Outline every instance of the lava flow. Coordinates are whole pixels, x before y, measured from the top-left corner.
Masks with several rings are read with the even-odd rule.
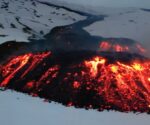
[[[127,45],[127,43],[122,44],[122,43],[115,42],[110,40],[111,41],[107,40],[109,41],[102,41],[100,44],[100,51],[104,51],[117,52],[124,52],[137,53],[141,53],[139,54],[144,53],[147,51],[142,47],[143,46],[138,43],[134,43],[133,45]]]
[[[31,53],[14,57],[12,59],[1,65],[0,72],[0,87],[12,89],[26,93],[53,101],[59,102],[65,105],[70,106],[89,108],[97,109],[101,111],[106,109],[109,110],[115,110],[127,112],[131,111],[138,112],[145,112],[150,113],[150,61],[146,59],[145,60],[137,59],[132,59],[125,63],[122,61],[117,59],[112,62],[107,58],[102,55],[94,54],[88,55],[88,57],[81,58],[83,52],[77,56],[74,56],[75,59],[73,60],[71,55],[65,54],[63,56],[58,54],[54,55],[51,52],[35,53],[36,54]],[[121,56],[124,54],[122,52]]]

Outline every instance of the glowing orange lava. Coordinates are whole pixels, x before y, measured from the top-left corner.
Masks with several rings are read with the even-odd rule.
[[[50,52],[46,52],[48,53],[36,54],[35,55],[31,53],[23,55],[24,56],[19,56],[11,60],[9,63],[2,67],[2,75],[4,79],[3,80],[1,83],[1,86],[6,86],[14,76],[18,74],[17,73],[27,65],[30,60],[31,62],[31,63],[29,67],[25,70],[21,76],[22,79],[28,72],[32,70],[45,58],[50,55]]]
[[[96,76],[96,75],[98,71],[98,65],[101,64],[101,65],[105,64],[105,61],[107,61],[103,58],[95,57],[93,60],[89,61],[85,61],[85,65],[89,67],[91,67],[90,71],[92,75],[92,76]]]
[[[80,83],[78,81],[74,81],[73,86],[76,90],[77,89],[80,87]]]
[[[92,77],[93,75],[97,75],[93,77],[97,77],[96,82],[97,84],[101,84],[103,86],[101,87],[96,88],[97,92],[101,95],[104,94],[105,96],[105,100],[107,100],[107,102],[112,103],[118,106],[123,106],[126,110],[130,110],[130,107],[126,104],[128,104],[128,101],[133,101],[133,99],[142,100],[142,101],[145,100],[145,104],[149,107],[150,101],[150,77],[149,79],[150,73],[150,62],[148,61],[144,62],[140,62],[134,61],[129,65],[121,63],[122,62],[117,62],[114,64],[108,64],[110,65],[103,63],[97,63],[97,60],[105,60],[100,57],[95,57],[94,59],[87,62],[86,60],[85,62],[85,64],[89,69]],[[117,92],[121,98],[119,100],[118,96],[117,96],[113,94]],[[136,105],[133,103],[135,109],[138,107],[136,107],[138,103],[139,102],[135,102],[137,103]],[[112,85],[115,85],[115,88],[112,88]]]
[[[9,61],[1,66],[0,83],[0,87],[11,87],[20,91],[27,92],[33,96],[38,96],[43,97],[47,99],[51,99],[61,102],[69,106],[73,105],[78,106],[89,108],[96,108],[100,110],[109,109],[115,109],[121,111],[129,111],[150,112],[150,60],[132,60],[129,62],[124,63],[117,60],[113,62],[109,62],[108,59],[101,56],[93,56],[89,59],[85,59],[64,66],[64,62],[68,62],[68,60],[62,60],[62,62],[58,62],[51,57],[51,52],[45,52],[43,53],[34,54],[30,53],[13,58]],[[102,45],[107,47],[107,44]]]
[[[100,51],[104,51],[117,52],[131,52],[135,53],[136,52],[140,53],[144,53],[147,51],[139,44],[137,44],[132,47],[133,46],[124,45],[118,44],[120,43],[115,43],[113,44],[108,41],[104,41],[102,42],[101,42],[99,47],[100,49]]]

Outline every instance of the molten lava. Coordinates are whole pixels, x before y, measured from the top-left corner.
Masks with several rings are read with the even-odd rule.
[[[112,43],[114,42],[108,41],[102,41],[100,44],[99,49],[100,47],[100,51],[104,51],[117,52],[124,52],[139,53],[144,53],[147,51],[138,43],[136,43],[136,44],[132,46],[130,44],[130,46],[126,44]]]
[[[99,55],[94,55],[90,57],[83,58],[82,60],[77,57],[73,63],[69,59],[68,61],[69,56],[59,58],[54,56],[52,52],[44,52],[36,54],[31,53],[27,54],[18,56],[13,58],[1,66],[0,77],[0,87],[8,88],[23,92],[28,93],[34,96],[38,96],[46,99],[56,101],[68,106],[72,106],[88,108],[95,108],[101,110],[107,109],[109,110],[111,109],[128,112],[129,111],[141,112],[145,112],[150,113],[150,61],[148,60],[143,61],[139,60],[132,60],[127,63],[117,60],[110,62],[109,59]],[[109,47],[109,43],[103,43],[101,46],[105,48]],[[117,47],[119,51],[126,50],[128,49]]]
[[[101,61],[106,60],[100,57],[99,58],[99,62],[96,61],[98,57],[94,57],[94,63],[92,59],[91,61],[85,62],[86,65],[89,69],[92,77],[94,73],[94,78],[89,78],[91,79],[95,79],[98,86],[96,89],[100,96],[103,95],[104,98],[107,103],[114,105],[128,111],[133,110],[143,109],[144,111],[144,107],[148,109],[149,111],[150,99],[150,80],[149,82],[150,76],[150,62],[148,61],[144,62],[140,62],[134,61],[130,64],[124,64],[120,62],[115,62],[117,63],[107,65],[106,63],[101,63]],[[129,107],[129,101],[131,105]],[[95,66],[96,64],[96,68],[95,70]]]
[[[31,62],[31,63],[29,67],[24,71],[20,77],[21,78],[23,78],[29,71],[33,70],[36,66],[37,65],[45,58],[50,55],[50,52],[46,53],[38,54],[33,55],[32,53],[26,54],[22,56],[19,56],[10,60],[10,62],[3,67],[2,67],[1,71],[2,69],[2,77],[4,78],[2,82],[1,81],[1,86],[5,86],[9,83],[11,79],[15,77],[15,75],[27,65],[30,60]]]

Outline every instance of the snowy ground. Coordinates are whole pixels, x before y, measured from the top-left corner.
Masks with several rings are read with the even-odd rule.
[[[0,43],[1,43],[12,40],[20,41],[24,41],[27,42],[29,37],[33,37],[34,36],[37,38],[42,38],[43,35],[49,33],[50,30],[56,26],[66,25],[85,19],[85,17],[81,16],[78,14],[71,12],[67,11],[67,10],[55,7],[51,7],[40,3],[33,0],[34,1],[14,0],[1,0],[0,5]]]
[[[1,99],[0,106],[0,123],[2,123],[2,125],[50,125],[111,125],[144,125],[149,125],[150,118],[149,115],[145,114],[140,114],[126,113],[122,113],[110,111],[111,112],[103,111],[105,112],[100,112],[93,110],[76,109],[72,107],[65,107],[59,104],[55,104],[54,102],[50,103],[45,102],[38,98],[30,97],[30,96],[8,90],[3,92],[0,91],[0,101]]]
[[[150,28],[150,21],[149,23],[150,17],[150,12],[145,11],[138,9],[129,9],[129,10],[122,13],[111,14],[107,17],[106,17],[104,21],[95,22],[95,23],[85,28],[84,29],[89,32],[93,35],[96,35],[106,37],[113,37],[120,38],[118,37],[129,38],[135,40],[142,43],[146,45],[149,44],[150,40],[150,34],[149,36]]]
[[[65,3],[75,4],[78,5],[95,6],[95,7],[99,6],[103,7],[101,6],[108,7],[144,7],[149,8],[150,6],[150,1],[148,0],[113,0],[115,1],[109,0],[39,0],[42,1],[57,2],[60,4]]]
[[[90,3],[86,2],[83,0],[79,2],[79,0],[75,1],[61,0],[35,0],[31,1],[27,0],[28,1],[21,0],[15,1],[17,0],[3,0],[0,3],[0,43],[7,41],[13,40],[20,41],[28,41],[28,38],[33,37],[40,38],[44,35],[48,33],[53,27],[57,26],[70,24],[86,18],[76,13],[68,11],[64,9],[59,9],[56,7],[51,7],[40,3],[37,1],[45,1],[50,3],[64,6],[68,7],[72,9],[78,10],[98,15],[106,14],[105,15],[109,16],[103,21],[96,22],[90,26],[83,28],[93,35],[96,35],[106,37],[123,37],[132,39],[143,43],[147,46],[149,44],[150,34],[149,36],[150,28],[150,22],[149,24],[150,16],[150,12],[144,11],[138,8],[132,7],[111,7],[105,6],[99,2],[94,1]]]
[[[97,15],[106,15],[108,16],[104,19],[106,20],[96,22],[90,26],[83,28],[87,31],[93,35],[95,35],[105,37],[114,37],[119,38],[117,37],[129,38],[142,43],[143,44],[149,49],[150,35],[149,36],[150,28],[150,21],[149,23],[150,17],[150,11],[144,11],[140,9],[143,8],[150,8],[150,1],[145,0],[144,3],[142,0],[142,3],[139,1],[132,0],[128,1],[128,4],[124,4],[127,2],[123,2],[119,4],[115,4],[115,3],[119,3],[119,1],[115,1],[113,4],[111,1],[111,7],[110,4],[110,0],[92,0],[94,1],[80,0],[73,1],[65,0],[39,0],[42,1],[46,1],[60,5],[66,6],[76,10],[80,10],[89,13]]]

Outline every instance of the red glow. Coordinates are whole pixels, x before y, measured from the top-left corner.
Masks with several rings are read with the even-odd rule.
[[[74,81],[73,86],[76,90],[77,89],[80,87],[80,83],[76,81]]]
[[[3,70],[3,74],[4,78],[6,75],[7,77],[2,81],[1,86],[6,86],[9,82],[19,70],[23,67],[24,67],[25,64],[29,61],[31,54],[25,54],[27,55],[17,57],[12,60],[11,61],[11,62],[6,65],[2,70]],[[18,64],[19,66],[14,69],[15,68],[12,68],[14,64]]]
[[[110,49],[111,47],[111,46],[107,41],[103,41],[100,45],[100,48],[105,51]]]
[[[133,52],[131,51],[141,53],[145,53],[146,51],[140,44],[136,44],[136,45],[132,47],[132,46],[123,45],[116,43],[113,44],[108,41],[104,41],[100,43],[100,51],[109,51],[113,52],[111,51],[118,52]]]
[[[58,74],[59,66],[55,65],[57,66],[54,66],[48,69],[40,78],[38,82],[38,86],[39,85],[44,82],[44,83],[49,84],[50,84],[53,79],[56,78],[57,74]],[[52,77],[49,77],[50,76]]]
[[[66,105],[69,107],[73,106],[73,104],[74,103],[70,102]]]
[[[26,87],[30,89],[33,88],[34,84],[34,82],[32,80],[30,83],[29,81],[26,85]]]
[[[76,94],[82,90],[87,91],[83,93],[85,94],[91,91],[94,92],[92,99],[103,99],[104,104],[101,104],[101,101],[96,100],[97,105],[98,105],[100,110],[107,109],[118,109],[122,111],[133,111],[150,112],[150,61],[146,60],[142,62],[138,60],[134,60],[126,64],[122,62],[117,60],[111,64],[108,59],[100,56],[96,56],[89,59],[85,59],[79,63],[69,65],[65,70],[61,63],[57,62],[55,63],[47,61],[47,62],[43,60],[51,58],[51,52],[44,52],[46,53],[32,54],[32,53],[19,56],[16,57],[1,66],[1,72],[0,77],[1,75],[0,87],[8,87],[12,80],[15,85],[15,81],[18,84],[25,80],[25,84],[23,89],[28,91],[31,90],[30,93],[33,96],[38,96],[38,92],[42,92],[46,89],[47,97],[54,95],[50,91],[54,89],[58,91],[55,95],[59,95],[58,99],[66,92],[73,91],[66,96],[72,98],[68,102],[65,99],[65,104],[69,106],[76,105],[78,104],[76,100]],[[26,79],[30,73],[35,70],[33,75],[39,74],[38,78],[36,77],[30,77],[30,79]],[[95,102],[93,103],[89,101],[85,107],[94,108]],[[36,68],[43,69],[42,72],[37,72]],[[58,94],[62,91],[61,95]],[[62,87],[58,87],[58,85]]]
[[[35,55],[31,53],[30,54],[26,54],[22,56],[19,56],[11,60],[9,63],[2,67],[2,75],[4,78],[5,79],[1,82],[1,86],[6,86],[10,81],[20,70],[24,68],[25,64],[26,66],[27,64],[30,60],[32,60],[31,63],[31,64],[24,72],[21,77],[22,78],[30,71],[35,67],[45,58],[50,55],[50,52],[46,52],[48,53],[36,54]]]
[[[136,45],[140,52],[145,53],[147,51],[139,44]]]
[[[148,108],[150,104],[150,95],[149,97],[150,91],[150,62],[139,62],[135,61],[130,64],[131,65],[124,64],[120,62],[113,64],[106,65],[105,63],[99,63],[96,66],[97,62],[94,57],[94,59],[90,61],[88,61],[91,65],[87,65],[87,62],[86,60],[85,63],[85,64],[89,69],[92,77],[94,73],[95,74],[97,78],[96,82],[97,84],[101,84],[104,86],[96,88],[95,88],[99,94],[105,96],[105,100],[106,98],[107,102],[112,103],[118,106],[123,106],[126,110],[130,110],[131,107],[128,106],[128,101],[133,101],[132,99],[136,98],[138,100],[142,100],[143,102],[143,98],[146,102],[144,103],[146,104]],[[121,100],[115,95],[114,94],[114,93],[118,93],[121,98]],[[111,87],[114,83],[116,87],[114,90],[112,87]],[[139,92],[140,93],[144,96],[143,97],[139,96]],[[97,57],[95,58],[99,58],[100,61],[101,59],[101,57]],[[135,106],[134,106],[134,108],[139,108]],[[125,102],[122,104],[120,103]],[[141,84],[140,86],[138,85]]]

